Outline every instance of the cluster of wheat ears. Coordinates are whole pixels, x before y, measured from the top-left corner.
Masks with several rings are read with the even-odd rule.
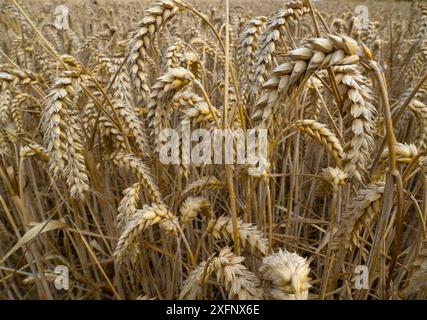
[[[427,117],[427,6],[417,3],[363,2],[369,9],[369,21],[354,12],[357,2],[263,1],[261,5],[248,0],[218,1],[163,0],[155,2],[69,0],[68,28],[57,25],[56,1],[6,0],[0,7],[0,299],[427,299],[427,178],[426,173]],[[268,130],[268,167],[258,175],[248,175],[248,164],[199,165],[191,164],[165,165],[158,159],[163,128],[179,129],[184,124],[194,129],[236,128]],[[57,265],[69,270],[69,288],[56,287]]]

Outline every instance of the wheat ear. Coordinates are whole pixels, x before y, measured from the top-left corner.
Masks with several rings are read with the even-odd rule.
[[[8,123],[11,116],[11,108],[12,94],[9,88],[5,88],[0,94],[0,124],[5,125]]]
[[[265,297],[267,298],[279,300],[307,300],[308,296],[308,290],[311,286],[309,282],[310,280],[309,276],[310,270],[308,262],[296,253],[291,253],[285,250],[279,250],[279,251],[263,259],[262,264],[259,270],[265,283]]]
[[[345,132],[345,138],[347,142],[344,147],[345,155],[343,161],[344,168],[350,177],[354,177],[361,182],[366,175],[366,165],[370,159],[373,146],[373,127],[375,112],[374,108],[371,103],[372,102],[371,91],[366,83],[369,83],[356,66],[335,67],[338,89],[343,99],[344,124],[347,129]]]
[[[289,52],[288,57],[290,61],[282,64],[273,70],[270,79],[263,85],[264,93],[256,104],[253,116],[254,121],[260,121],[259,127],[268,128],[272,125],[273,117],[278,111],[283,99],[290,94],[310,77],[314,72],[330,66],[341,65],[354,64],[359,61],[357,41],[345,36],[337,36],[329,35],[329,38],[318,38],[309,40],[307,45]]]
[[[262,291],[260,287],[259,279],[242,264],[245,258],[233,254],[231,248],[226,247],[221,250],[218,256],[212,260],[212,264],[217,276],[217,281],[223,284],[228,292],[228,298],[231,299],[236,298],[240,300],[247,300],[262,299]]]
[[[201,295],[204,285],[214,271],[213,265],[212,265],[210,260],[201,262],[196,268],[194,268],[189,274],[183,284],[180,292],[179,299],[186,300],[192,300],[196,299]]]
[[[44,102],[44,108],[41,117],[41,127],[44,133],[44,142],[51,156],[50,159],[50,168],[55,178],[64,170],[68,157],[66,146],[67,121],[69,117],[69,110],[71,103],[71,98],[75,91],[75,88],[81,80],[82,73],[77,70],[75,71],[64,71],[57,80],[55,80],[53,87],[49,92]]]
[[[139,199],[139,194],[141,187],[141,182],[136,182],[131,186],[123,191],[123,197],[119,204],[118,209],[117,221],[119,229],[122,230],[128,222],[130,217],[134,215],[137,210],[137,206]]]
[[[381,203],[384,191],[384,182],[376,182],[370,184],[364,189],[359,190],[357,194],[348,207],[342,221],[338,232],[336,236],[336,240],[335,249],[342,248],[346,250],[351,250],[358,242],[358,237],[361,230],[371,222],[380,211],[381,207]]]
[[[68,186],[70,187],[70,193],[72,197],[83,199],[84,197],[84,193],[89,190],[89,181],[87,169],[83,153],[82,135],[81,134],[80,125],[76,122],[80,114],[76,111],[69,111],[68,120],[66,131],[66,146],[68,162],[64,173],[66,177]]]
[[[417,149],[421,151],[426,149],[427,145],[427,105],[418,100],[412,100],[408,107],[413,111],[413,112],[417,118],[418,122],[418,129],[417,136],[415,142]]]
[[[155,224],[160,224],[161,229],[168,233],[175,234],[177,233],[176,224],[176,218],[162,205],[155,204],[151,206],[145,205],[142,210],[137,210],[130,218],[121,235],[116,246],[114,254],[116,261],[120,264],[125,256],[128,252],[128,249],[132,247],[138,236],[142,231]]]
[[[256,250],[265,255],[268,251],[268,241],[263,234],[256,226],[249,223],[245,223],[240,219],[238,219],[237,224],[238,226],[240,243],[245,247],[251,250],[252,252]],[[209,221],[207,229],[209,233],[217,240],[222,239],[229,241],[232,239],[233,233],[233,228],[232,219],[228,216],[221,216],[218,218],[214,218]]]
[[[254,70],[250,92],[251,96],[254,96],[256,91],[263,85],[265,81],[273,63],[273,56],[276,50],[276,48],[282,36],[283,37],[288,33],[287,29],[296,25],[301,17],[310,12],[310,10],[306,3],[302,1],[291,1],[285,5],[284,9],[278,12],[268,19],[265,30],[259,38],[258,50],[256,52],[256,61],[254,65]]]
[[[43,146],[36,143],[32,143],[26,146],[25,146],[20,149],[20,157],[23,158],[31,157],[37,155],[39,155],[42,159],[47,160],[49,160],[49,151]]]
[[[197,193],[203,190],[214,190],[223,187],[223,183],[220,181],[214,176],[206,176],[208,177],[203,177],[188,184],[186,188],[182,191],[182,195],[183,197],[193,193]]]
[[[249,81],[253,79],[254,75],[254,66],[256,58],[256,51],[258,47],[258,40],[261,33],[265,25],[266,18],[262,16],[250,20],[247,24],[240,38],[239,43],[238,51],[239,55],[239,64],[242,68],[242,80],[244,84],[243,92],[243,96],[246,97],[248,93],[250,87],[250,83]]]
[[[419,292],[420,293],[424,292],[425,294],[427,291],[427,240],[425,237],[420,246],[420,248],[418,252],[416,260],[412,263],[411,268],[411,275],[409,279],[409,283],[407,285],[404,290],[405,296]]]
[[[320,123],[315,120],[308,119],[306,120],[299,120],[295,122],[295,126],[301,131],[313,137],[326,148],[329,153],[330,153],[337,164],[341,163],[343,156],[343,149],[340,142],[334,134],[330,130],[326,128],[326,125]]]
[[[150,96],[150,101],[148,105],[148,111],[149,125],[152,130],[152,134],[154,138],[155,147],[155,151],[159,152],[162,145],[162,129],[170,127],[170,116],[172,111],[171,104],[174,95],[177,94],[181,97],[180,93],[195,79],[193,74],[187,70],[180,67],[181,68],[170,69],[166,74],[159,78],[156,84],[152,88],[152,92]]]
[[[207,217],[212,217],[213,213],[209,200],[203,197],[192,197],[190,196],[185,199],[180,208],[180,221],[182,225],[188,224],[189,223],[196,218],[199,214],[203,215]]]
[[[117,151],[112,154],[111,157],[113,163],[119,167],[129,170],[136,175],[143,185],[148,194],[152,200],[156,203],[161,204],[163,203],[161,195],[152,175],[149,168],[145,165],[143,161],[134,155],[134,154]]]
[[[395,147],[396,151],[396,163],[402,165],[409,164],[418,156],[418,152],[417,147],[413,144],[406,144],[397,142]],[[389,155],[389,151],[388,147],[386,147],[380,157],[376,174],[385,172],[384,171],[388,168],[389,162],[388,163]],[[418,158],[418,163],[422,162],[422,158]]]
[[[130,59],[131,75],[135,82],[136,87],[141,93],[144,100],[147,101],[150,94],[146,72],[144,65],[145,65],[148,56],[155,36],[165,24],[173,18],[180,9],[180,1],[176,0],[164,0],[156,2],[156,5],[145,10],[144,18],[139,22],[134,31],[129,45],[131,53]]]
[[[22,111],[21,109],[24,102],[31,98],[31,96],[25,93],[19,93],[12,99],[11,108],[11,117],[16,126],[17,132],[19,133],[24,131],[23,121],[22,116]]]

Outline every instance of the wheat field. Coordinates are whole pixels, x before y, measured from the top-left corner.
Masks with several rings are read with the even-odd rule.
[[[210,1],[164,0],[154,1],[63,0],[2,0],[0,10],[0,299],[237,299],[318,300],[427,299],[427,81],[427,4],[415,1],[264,1],[238,0]],[[185,128],[210,135],[227,130],[240,133],[245,140],[255,131],[259,138],[250,146],[260,154],[265,150],[264,165],[254,173],[255,164],[234,161],[239,148],[234,140],[219,143],[226,150],[217,163],[193,161],[202,149],[191,149],[191,161],[186,163]],[[177,132],[176,150],[165,154],[165,132]],[[179,161],[169,164],[160,160],[173,154]],[[191,140],[188,147],[193,148],[199,140]]]

